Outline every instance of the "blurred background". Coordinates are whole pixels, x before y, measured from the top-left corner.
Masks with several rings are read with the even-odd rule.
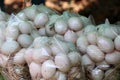
[[[63,11],[68,10],[75,12],[77,12],[81,15],[83,15],[87,17],[90,15],[92,15],[95,20],[96,24],[99,24],[104,22],[106,18],[108,18],[111,24],[112,23],[117,23],[115,22],[120,21],[120,1],[118,0],[0,0],[1,1],[0,4],[1,9],[6,12],[10,14],[12,13],[16,13],[20,11],[22,9],[28,6],[32,6],[30,5],[34,4],[38,5],[42,3],[43,4],[62,13]]]

